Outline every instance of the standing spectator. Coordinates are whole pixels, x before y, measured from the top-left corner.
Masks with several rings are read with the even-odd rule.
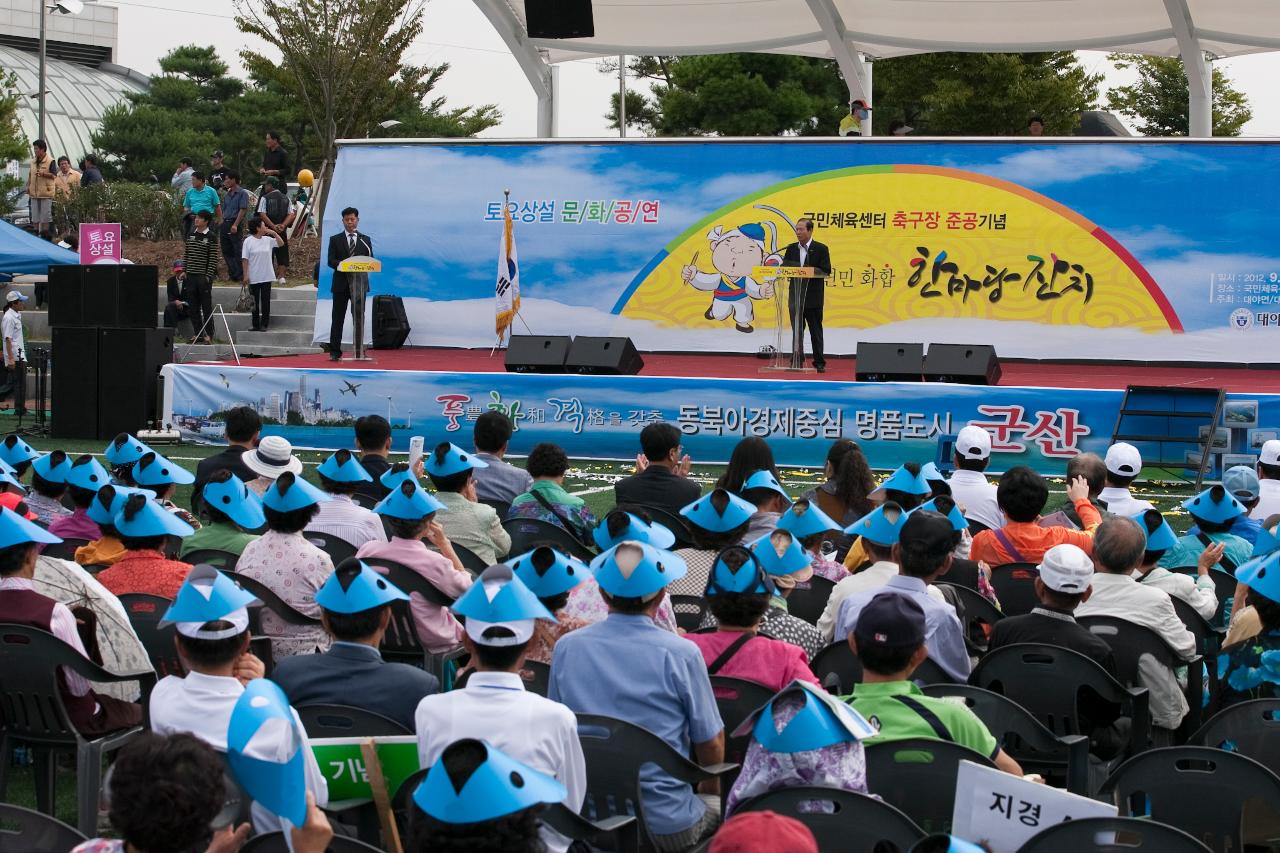
[[[57,171],[55,179],[55,195],[61,202],[69,199],[75,190],[80,188],[82,173],[72,168],[70,160],[65,154],[58,158],[57,165]]]
[[[212,152],[210,159],[209,182],[213,188],[221,194],[223,191],[226,178],[231,172],[224,163],[224,156],[222,150],[216,150]]]
[[[271,230],[280,236],[283,242],[273,250],[278,273],[278,283],[286,284],[289,262],[289,253],[287,229],[292,224],[294,217],[293,206],[285,193],[281,191],[281,180],[276,178],[267,178],[267,190],[258,202],[257,212]]]
[[[81,186],[85,187],[97,184],[103,184],[105,182],[98,166],[98,162],[95,155],[89,154],[84,157],[81,163]]]
[[[193,508],[197,508],[197,497],[202,494],[203,487],[219,470],[228,470],[246,484],[260,476],[240,458],[246,452],[255,448],[261,429],[261,418],[253,408],[240,406],[227,411],[225,418],[225,435],[229,446],[222,451],[198,462],[192,498]]]
[[[287,151],[281,144],[281,137],[277,131],[268,131],[265,136],[266,150],[263,157],[262,166],[258,169],[258,173],[265,178],[276,177],[282,186],[286,183],[291,170]]]
[[[596,519],[583,499],[567,492],[562,486],[568,467],[568,457],[562,448],[552,443],[540,443],[531,450],[527,462],[528,472],[535,480],[527,492],[516,497],[511,506],[507,518],[535,518],[563,528],[587,547],[591,547],[591,532],[596,526]]]
[[[510,504],[518,495],[528,490],[532,485],[532,476],[525,470],[504,461],[514,429],[512,421],[506,414],[496,411],[486,411],[477,418],[473,433],[473,438],[477,457],[488,463],[488,468],[475,470],[474,477],[478,500],[499,502]]]
[[[45,238],[49,237],[52,214],[52,203],[56,187],[56,168],[51,156],[49,155],[46,141],[38,138],[33,144],[33,157],[29,171],[26,188],[29,200],[29,211],[31,224],[36,234]]]
[[[3,336],[3,359],[7,374],[7,384],[13,395],[14,405],[14,413],[20,416],[25,414],[25,389],[26,368],[25,345],[21,315],[23,304],[28,298],[15,290],[10,290],[6,296],[6,309],[0,322],[0,332]]]
[[[1251,510],[1250,515],[1254,519],[1265,522],[1271,515],[1280,513],[1280,440],[1274,439],[1265,442],[1260,450],[1257,470],[1260,480],[1259,489],[1260,499],[1257,505]]]
[[[250,292],[253,299],[250,331],[267,331],[270,320],[271,290],[275,277],[272,261],[276,250],[285,244],[280,234],[272,230],[262,216],[254,216],[249,223],[250,235],[242,239],[240,253],[246,265]],[[227,249],[227,240],[240,241],[238,237],[228,235],[224,230],[222,248]],[[238,258],[235,271],[241,272],[241,265]]]
[[[221,249],[227,268],[229,281],[240,283],[243,279],[241,244],[245,238],[245,220],[250,201],[249,194],[240,184],[240,176],[238,172],[223,169],[219,182],[212,185],[222,193],[221,212],[222,216],[221,231]]]
[[[183,201],[184,213],[189,216],[202,212],[210,213],[210,220],[214,222],[221,222],[221,204],[219,196],[216,190],[208,185],[204,173],[199,171],[192,171],[191,176],[191,185],[183,195]]]
[[[380,482],[381,478],[391,467],[388,457],[391,448],[392,438],[390,424],[386,419],[378,415],[365,415],[356,420],[354,428],[356,446],[360,453],[360,463],[371,476],[371,482],[362,484],[356,493],[365,495],[376,501],[380,501],[389,494],[390,488]]]
[[[173,273],[166,281],[166,303],[163,314],[163,322],[165,326],[176,330],[180,321],[190,317],[189,304],[183,299],[186,281],[185,263],[183,259],[176,259],[172,266]],[[197,331],[193,327],[192,334]]]
[[[212,343],[212,287],[217,274],[218,256],[216,239],[210,229],[211,213],[202,211],[195,214],[194,221],[195,227],[185,241],[184,264],[186,272],[186,286],[184,290],[184,301],[188,304],[193,328],[192,343]],[[211,328],[205,329],[207,323]]]
[[[1106,477],[1106,486],[1098,496],[1098,503],[1110,514],[1128,518],[1153,508],[1151,503],[1133,498],[1129,487],[1141,472],[1143,464],[1140,452],[1134,445],[1123,442],[1119,442],[1109,447],[1105,457]]]
[[[184,157],[179,162],[171,179],[171,186],[176,197],[180,199],[184,198],[187,190],[191,188],[194,171],[193,163],[190,158]]]
[[[682,436],[678,428],[668,423],[658,422],[645,426],[640,435],[641,452],[636,459],[636,473],[616,483],[614,487],[616,503],[620,506],[654,507],[675,516],[685,506],[697,500],[701,493],[702,487],[688,478],[691,462],[689,454],[681,455]]]

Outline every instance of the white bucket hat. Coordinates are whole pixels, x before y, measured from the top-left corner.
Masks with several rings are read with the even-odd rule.
[[[271,479],[276,479],[282,474],[288,472],[300,474],[303,468],[302,462],[292,454],[292,445],[288,440],[280,436],[270,435],[262,438],[257,448],[246,452],[240,457],[246,466],[260,476]]]

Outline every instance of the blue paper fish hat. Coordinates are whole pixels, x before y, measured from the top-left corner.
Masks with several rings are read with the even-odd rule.
[[[267,489],[262,498],[263,506],[277,512],[288,512],[331,500],[327,494],[300,477],[296,476],[290,472],[286,472],[273,482]]]
[[[1256,558],[1268,555],[1280,549],[1280,536],[1277,536],[1277,528],[1268,528],[1264,526],[1258,532],[1251,554],[1251,558]]]
[[[0,458],[9,465],[15,467],[24,463],[32,462],[42,455],[16,434],[10,434],[0,441]]]
[[[1237,569],[1236,578],[1239,583],[1247,584],[1249,588],[1275,602],[1280,603],[1280,550],[1266,556],[1249,561]]]
[[[807,571],[812,572],[812,559],[792,534],[787,531],[776,529],[748,544],[766,572],[774,576],[787,576]]]
[[[552,777],[531,768],[480,740],[462,739],[447,746],[413,794],[414,803],[424,813],[443,823],[456,824],[480,823],[523,811],[539,804],[561,803],[568,794],[565,786]],[[469,772],[449,771],[449,764],[468,766]]]
[[[350,450],[342,449],[328,457],[318,468],[319,474],[331,481],[343,483],[372,482],[372,477]]]
[[[26,543],[56,544],[62,542],[61,538],[22,517],[17,513],[7,508],[0,508],[0,548],[7,548],[11,546]]]
[[[721,488],[718,488],[682,508],[680,514],[698,527],[714,533],[724,533],[735,529],[747,523],[756,510],[755,506],[741,497]],[[717,509],[717,503],[724,508]]]
[[[108,463],[113,466],[127,465],[138,461],[142,456],[151,451],[149,447],[128,433],[120,433],[108,445],[104,451],[104,455]]]
[[[888,547],[897,543],[908,514],[895,502],[886,502],[844,530],[852,536],[861,536],[881,546]]]
[[[210,565],[202,564],[192,568],[181,586],[175,599],[166,611],[160,623],[161,626],[174,623],[187,623],[198,625],[226,619],[259,600],[240,587],[227,575]]]
[[[0,472],[0,484],[11,486],[21,493],[26,494],[28,490],[17,478],[16,472],[6,470]],[[0,487],[0,491],[4,490]]]
[[[776,528],[790,532],[796,539],[803,540],[820,533],[843,530],[841,526],[819,508],[816,503],[803,498],[796,501],[779,517]]]
[[[95,497],[86,510],[86,514],[90,520],[100,525],[114,525],[115,516],[119,513],[128,497],[138,494],[150,499],[152,496],[150,492],[132,487],[112,485],[107,485],[98,489]]]
[[[485,570],[451,608],[454,614],[465,618],[465,630],[472,640],[483,645],[498,646],[511,646],[526,643],[532,638],[538,618],[556,622],[556,618],[506,564],[497,564]],[[494,631],[496,627],[504,630]]]
[[[371,567],[353,556],[342,561],[332,574],[314,595],[315,603],[325,610],[337,613],[352,614],[381,607],[395,601],[409,601],[409,596]]]
[[[918,509],[936,512],[945,516],[950,522],[954,530],[960,531],[969,530],[968,521],[953,500],[946,501],[951,508],[945,513],[939,503],[938,498],[934,498],[918,507]]]
[[[407,481],[417,483],[418,481],[409,465],[403,462],[399,462],[394,464],[380,476],[379,482],[384,488],[394,489],[402,483]]]
[[[1146,542],[1145,551],[1165,551],[1177,544],[1178,537],[1158,510],[1149,509],[1132,516],[1132,520],[1136,522],[1146,536]]]
[[[201,492],[201,497],[205,505],[217,510],[227,516],[237,525],[247,530],[255,530],[265,525],[265,516],[262,509],[262,504],[257,495],[249,490],[243,481],[228,472],[225,482],[214,479],[206,482]]]
[[[162,486],[170,484],[185,485],[193,483],[196,478],[193,474],[153,451],[149,451],[138,460],[133,469],[132,478],[138,486]]]
[[[659,549],[668,549],[676,542],[675,534],[665,526],[654,522],[647,522],[633,514],[615,509],[605,516],[593,531],[593,538],[600,550],[606,550],[626,540],[639,541]]]
[[[73,461],[66,475],[66,481],[68,485],[83,489],[95,493],[104,486],[110,484],[110,475],[102,465],[89,454],[84,454]]]
[[[507,561],[517,577],[540,599],[552,598],[576,587],[591,577],[590,568],[583,562],[555,548],[547,546],[541,546]]]
[[[425,461],[425,470],[430,476],[443,478],[472,469],[487,468],[488,464],[474,455],[450,443],[440,443]]]
[[[913,475],[904,465],[895,470],[886,480],[870,493],[869,498],[880,499],[888,489],[915,495],[930,495],[932,490],[924,476],[920,474]]]
[[[144,538],[169,535],[183,537],[191,535],[194,531],[193,527],[155,501],[141,494],[128,495],[121,507],[114,516],[112,524],[122,537],[135,538]]]
[[[1196,496],[1183,501],[1182,505],[1193,517],[1212,523],[1223,523],[1231,521],[1248,511],[1221,485],[1215,485]]]
[[[48,482],[58,484],[66,483],[68,474],[71,468],[71,460],[63,450],[55,450],[50,453],[40,457],[32,462],[32,469],[35,474]]]
[[[926,482],[935,481],[946,481],[945,477],[937,466],[934,461],[929,461],[922,464],[920,470],[920,475]]]
[[[911,848],[913,853],[918,850],[939,851],[945,851],[945,853],[986,853],[986,848],[953,835],[937,834],[924,837]]]
[[[775,492],[780,495],[790,504],[792,499],[770,470],[761,469],[754,472],[747,477],[743,484],[741,492],[745,492],[754,489],[767,489]]]
[[[274,682],[264,678],[250,681],[233,708],[227,732],[227,762],[236,781],[254,802],[295,826],[302,826],[306,820],[305,741],[284,693]]]
[[[684,560],[671,551],[661,551],[643,543],[628,541],[618,545],[596,557],[590,565],[599,587],[613,597],[651,599],[665,589],[667,585],[685,576],[688,568]]]
[[[411,475],[406,478],[401,478],[397,486],[392,487],[390,493],[374,507],[374,512],[391,517],[411,521],[416,521],[444,509],[444,504],[422,488]]]
[[[755,741],[767,751],[777,753],[790,753],[811,751],[842,743],[858,742],[877,735],[876,729],[848,704],[827,695],[821,689],[807,682],[793,681],[766,704],[749,715],[731,735],[737,737],[751,733]],[[774,715],[774,708],[782,703],[790,705],[798,696],[803,704],[779,731]]]
[[[725,594],[760,594],[777,595],[777,589],[771,577],[764,569],[756,555],[749,549],[740,545],[734,545],[721,551],[717,556],[709,575],[705,595],[710,596]]]

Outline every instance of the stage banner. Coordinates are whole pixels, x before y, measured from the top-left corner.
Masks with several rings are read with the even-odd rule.
[[[386,266],[372,291],[402,296],[412,328],[409,344],[484,347],[492,345],[493,249],[508,212],[521,232],[521,332],[630,336],[641,351],[753,352],[773,340],[775,288],[756,268],[778,264],[799,217],[815,220],[814,239],[829,246],[834,270],[825,290],[826,351],[852,354],[860,341],[991,343],[1003,357],[1199,361],[1270,360],[1280,336],[1280,211],[1258,187],[1280,183],[1280,145],[1232,140],[895,140],[709,140],[348,142],[341,145],[322,230],[324,239],[340,230],[339,210],[355,205]],[[315,340],[328,339],[332,270],[321,269]]]
[[[164,368],[171,420],[188,440],[225,442],[224,412],[236,406],[251,406],[264,418],[263,434],[281,434],[298,447],[333,449],[353,447],[353,420],[368,414],[382,414],[393,426],[393,450],[406,453],[412,435],[424,435],[428,449],[443,440],[470,448],[474,421],[486,410],[504,411],[517,425],[510,452],[521,456],[541,441],[557,442],[574,458],[633,459],[639,449],[639,431],[657,420],[675,424],[684,435],[685,450],[699,463],[725,462],[740,439],[755,435],[768,440],[780,465],[822,467],[829,444],[840,436],[857,440],[873,468],[893,468],[905,461],[934,460],[939,436],[952,434],[971,421],[993,433],[993,472],[1024,463],[1046,473],[1061,473],[1067,460],[1080,451],[1106,452],[1122,396],[1122,391],[895,383],[818,382],[627,376],[599,376],[235,367],[220,365],[168,365]],[[1254,424],[1280,425],[1280,396],[1250,395],[1246,406]],[[1267,430],[1223,429],[1240,439]]]

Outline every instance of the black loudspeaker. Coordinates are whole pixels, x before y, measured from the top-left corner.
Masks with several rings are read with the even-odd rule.
[[[924,362],[924,379],[930,381],[993,386],[998,384],[1001,374],[1001,369],[993,346],[987,345],[931,344]]]
[[[370,346],[374,349],[397,349],[403,346],[410,332],[410,328],[401,296],[378,295],[373,297],[372,341]]]
[[[582,374],[620,374],[633,375],[639,373],[644,363],[629,337],[604,337],[576,336],[573,341],[565,366],[567,371]]]
[[[565,373],[565,362],[568,355],[572,339],[568,336],[512,335],[509,340],[505,360],[505,367],[508,372],[531,373]]]
[[[72,327],[54,327],[51,334],[52,344],[51,432],[54,438],[75,438],[92,439],[98,437],[99,396],[98,391],[98,330],[94,328]]]
[[[556,39],[561,38],[589,38],[595,35],[591,0],[524,0],[527,30],[530,38]]]
[[[84,324],[102,327],[145,329],[155,329],[157,325],[157,296],[159,281],[157,267],[122,264],[103,264],[83,266],[83,304]]]
[[[856,362],[856,380],[868,382],[920,382],[923,374],[924,349],[923,344],[861,343],[857,347]]]
[[[161,367],[173,360],[173,329],[103,328],[98,331],[98,438],[108,439],[122,432],[136,433],[154,420],[157,400],[157,380]]]
[[[91,322],[86,325],[83,309],[83,267],[79,265],[51,265],[48,271],[48,321],[51,327],[61,327],[95,325]]]

